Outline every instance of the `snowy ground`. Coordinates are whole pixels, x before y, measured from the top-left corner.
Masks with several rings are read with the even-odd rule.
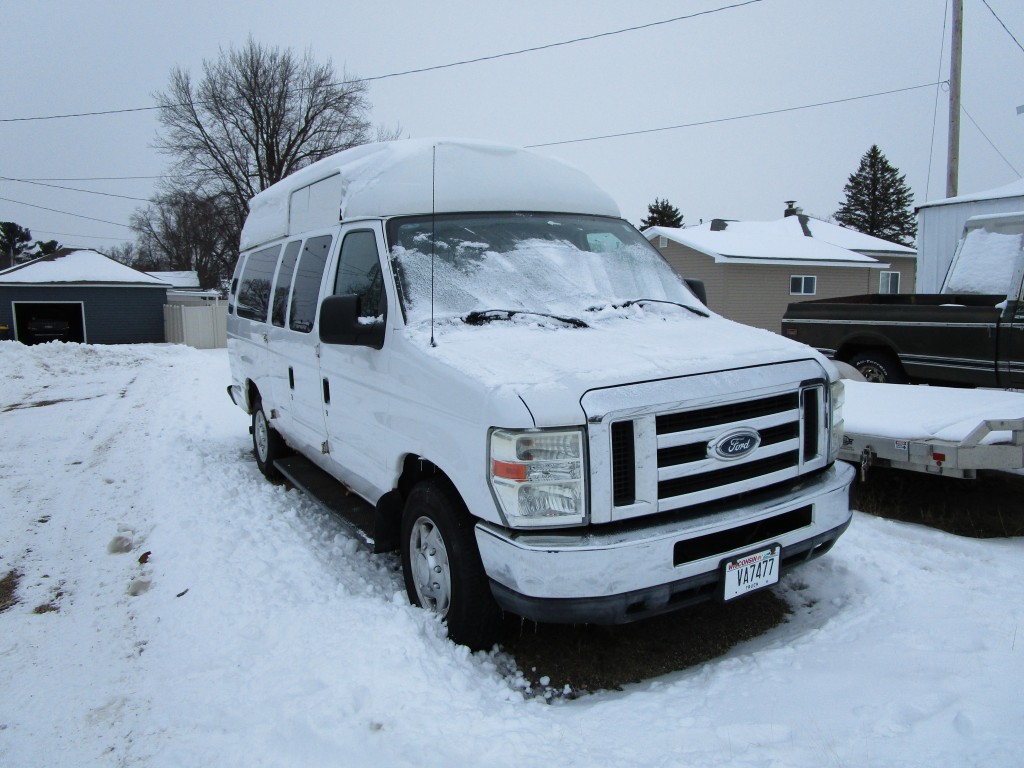
[[[502,654],[472,654],[447,642],[438,623],[407,604],[394,557],[368,555],[300,494],[264,482],[251,458],[247,417],[226,398],[227,353],[172,346],[95,347],[53,344],[34,347],[0,341],[0,574],[20,572],[19,603],[0,615],[0,766],[114,765],[173,766],[682,766],[1016,766],[1024,762],[1024,626],[1024,540],[972,540],[861,515],[829,555],[790,575],[778,589],[794,610],[791,621],[709,663],[625,689],[547,703],[526,693]]]

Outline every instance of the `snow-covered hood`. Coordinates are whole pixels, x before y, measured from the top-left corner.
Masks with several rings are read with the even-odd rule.
[[[429,346],[430,327],[408,329],[409,340],[436,361],[481,384],[485,390],[510,389],[527,405],[538,427],[581,423],[585,417],[579,400],[589,390],[750,366],[812,358],[820,361],[825,368],[832,368],[815,350],[770,332],[732,322],[716,315],[702,318],[673,307],[662,311],[633,307],[608,313],[595,320],[587,318],[589,328],[575,328],[553,321],[524,315],[475,327],[451,320],[434,326],[435,347]]]

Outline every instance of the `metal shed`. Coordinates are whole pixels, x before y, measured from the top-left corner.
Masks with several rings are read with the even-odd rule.
[[[1024,179],[1019,179],[1011,184],[984,192],[928,202],[918,208],[918,236],[917,293],[938,293],[951,261],[967,220],[973,216],[1024,211]]]
[[[98,344],[165,342],[163,308],[169,284],[119,263],[95,251],[62,249],[54,253],[0,272],[0,338],[17,340],[27,344],[36,344],[54,340]]]

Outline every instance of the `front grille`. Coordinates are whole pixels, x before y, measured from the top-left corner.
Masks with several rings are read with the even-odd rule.
[[[680,509],[744,493],[797,477],[801,473],[824,466],[826,411],[825,382],[819,379],[792,383],[788,391],[700,407],[680,408],[614,421],[610,424],[613,508],[630,508],[622,512],[628,516],[645,513]],[[731,454],[728,441],[738,434],[744,440],[751,433],[756,433],[755,447],[745,453]]]
[[[657,435],[693,430],[724,423],[745,421],[758,417],[796,408],[799,401],[797,392],[771,397],[698,410],[657,416]]]
[[[731,466],[721,469],[685,477],[658,482],[658,499],[664,499],[699,492],[714,488],[733,484],[781,471],[791,467],[795,467],[798,461],[798,453],[794,451],[765,459]]]
[[[715,533],[678,542],[674,546],[673,564],[677,566],[709,557],[716,556],[729,551],[746,547],[757,542],[777,539],[800,528],[808,526],[812,523],[812,506],[806,506],[774,517]]]
[[[635,501],[635,448],[633,424],[632,420],[613,423],[611,431],[613,466],[613,499],[615,507],[631,504]]]

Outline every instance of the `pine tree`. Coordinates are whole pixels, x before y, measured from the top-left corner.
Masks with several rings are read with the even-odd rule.
[[[25,250],[25,246],[31,241],[31,231],[13,222],[0,222],[0,269],[11,267],[17,263],[19,255]]]
[[[683,217],[679,210],[670,204],[668,200],[661,200],[656,198],[654,203],[648,206],[648,217],[642,220],[640,225],[640,229],[645,229],[654,226],[660,226],[676,228],[682,227]]]
[[[905,180],[896,167],[890,164],[877,145],[873,145],[861,159],[858,170],[850,176],[844,188],[845,200],[834,216],[838,222],[861,232],[912,247],[916,234],[916,221],[911,205],[913,195]]]

